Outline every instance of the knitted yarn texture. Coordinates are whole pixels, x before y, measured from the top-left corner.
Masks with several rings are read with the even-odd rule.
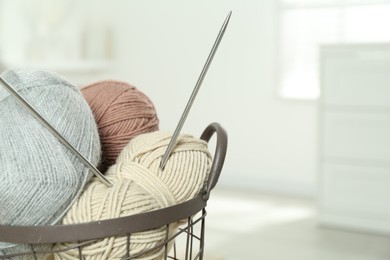
[[[125,82],[110,80],[101,81],[85,86],[81,90],[85,98],[89,104],[92,110],[99,128],[99,132],[102,146],[102,161],[99,169],[104,172],[113,164],[121,151],[128,143],[131,139],[140,134],[158,130],[158,124],[159,122],[154,105],[148,97],[135,87]]]
[[[4,88],[0,85],[0,163],[1,167],[0,176],[0,224],[26,226],[52,224],[57,223],[63,216],[80,193],[90,176],[89,171],[74,154],[70,151],[25,108]],[[38,111],[50,124],[84,156],[97,166],[100,156],[100,145],[97,127],[88,104],[78,89],[59,76],[48,72],[23,69],[5,71],[1,77],[6,81]],[[9,247],[9,244],[0,243],[0,256],[2,248]],[[11,251],[16,249],[12,246]]]
[[[71,208],[63,220],[63,224],[81,223],[121,217],[154,210],[174,205],[193,198],[202,191],[208,178],[211,164],[211,156],[207,148],[207,143],[188,135],[180,135],[177,143],[163,171],[159,170],[159,164],[171,138],[171,134],[162,132],[152,132],[154,133],[143,134],[133,139],[121,152],[115,164],[108,170],[106,177],[113,182],[113,187],[106,187],[96,179],[89,184],[83,194]],[[85,259],[120,259],[126,255],[127,236],[121,236],[102,239],[92,244],[83,247],[82,252]],[[131,234],[130,251],[131,256],[145,251],[163,243],[166,233],[166,226],[152,230]],[[77,248],[55,254],[55,259],[79,259]],[[161,259],[164,254],[164,247],[161,247],[142,257],[142,259]],[[170,235],[180,223],[170,224]],[[62,249],[73,244],[59,244],[54,249]]]

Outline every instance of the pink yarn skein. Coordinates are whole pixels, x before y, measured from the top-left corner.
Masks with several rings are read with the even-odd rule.
[[[113,164],[121,151],[134,137],[140,134],[152,132],[158,130],[158,124],[159,122],[155,108],[151,100],[143,93],[133,86],[125,82],[110,80],[104,80],[82,87],[81,91],[91,108],[98,126],[102,150],[102,160],[99,169],[104,172]]]

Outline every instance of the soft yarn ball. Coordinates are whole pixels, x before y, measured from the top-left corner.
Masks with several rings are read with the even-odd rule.
[[[158,130],[158,124],[159,122],[154,105],[148,97],[135,87],[125,82],[110,80],[100,81],[82,88],[81,90],[85,98],[89,104],[92,110],[99,128],[99,132],[102,146],[102,160],[100,169],[104,172],[114,163],[122,149],[126,146],[131,139],[140,134],[151,132]]]
[[[106,187],[96,179],[89,184],[83,194],[72,207],[63,219],[63,224],[69,224],[89,222],[121,217],[154,210],[174,205],[193,198],[202,191],[208,178],[211,164],[211,156],[207,148],[207,143],[201,140],[188,135],[180,135],[177,143],[163,171],[159,169],[160,162],[171,138],[171,134],[160,132],[143,134],[135,138],[123,149],[116,162],[108,171],[106,175],[113,183],[113,187]],[[126,255],[127,236],[121,236],[102,239],[92,244],[83,247],[82,252],[85,259],[120,259]],[[130,249],[130,254],[134,255],[161,244],[165,239],[166,226],[157,229],[131,234]],[[56,259],[79,259],[77,248],[54,255]],[[164,254],[164,246],[143,257],[142,259],[161,259]],[[170,224],[170,235],[178,227],[179,223]],[[69,244],[56,245],[56,249],[61,249],[73,245]]]
[[[0,206],[0,225],[32,226],[36,225],[55,224],[60,220],[80,193],[90,176],[89,171],[71,151],[67,148],[33,116],[31,112],[19,103],[4,87],[0,85]],[[48,72],[25,69],[7,70],[1,77],[6,81],[22,96],[67,140],[83,155],[94,164],[98,164],[100,156],[100,142],[96,123],[88,104],[82,95],[79,89],[59,76]],[[8,246],[8,252],[16,249],[8,244],[0,243],[0,250]]]

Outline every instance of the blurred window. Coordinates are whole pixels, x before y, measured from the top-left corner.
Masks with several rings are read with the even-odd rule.
[[[390,0],[279,0],[279,65],[278,82],[280,95],[285,98],[314,99],[318,98],[320,94],[318,69],[319,67],[319,46],[323,44],[356,43],[383,42],[390,42],[390,30],[388,29],[390,22]]]

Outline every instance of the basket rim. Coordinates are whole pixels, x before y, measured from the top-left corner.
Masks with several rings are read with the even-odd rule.
[[[59,243],[90,240],[112,236],[116,236],[143,231],[159,227],[182,220],[194,215],[206,207],[207,201],[205,194],[207,192],[202,192],[196,197],[187,201],[168,207],[147,212],[122,217],[85,223],[62,225],[64,224],[53,225],[31,226],[10,226],[0,225],[0,241],[11,243],[31,243],[35,244],[54,243]]]

